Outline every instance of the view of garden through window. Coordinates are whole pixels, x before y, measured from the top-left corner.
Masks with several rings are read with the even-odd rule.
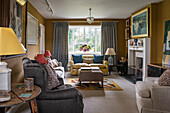
[[[69,43],[68,41],[69,52],[73,52],[71,53],[78,52],[82,52],[80,51],[85,52],[81,48],[81,47],[85,45],[89,46],[85,49],[87,50],[86,52],[91,52],[100,53],[101,51],[101,26],[69,26]]]

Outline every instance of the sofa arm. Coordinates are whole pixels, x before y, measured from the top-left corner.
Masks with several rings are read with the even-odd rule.
[[[170,111],[170,106],[169,108],[170,102],[170,87],[168,86],[164,86],[154,85],[153,87],[152,85],[151,92],[151,96],[153,103],[153,108],[160,110],[169,111]]]
[[[108,61],[103,60],[103,64],[106,66],[108,66]]]
[[[70,62],[70,65],[74,65],[74,61],[72,59]]]
[[[60,86],[53,90],[48,91],[44,91],[39,95],[37,99],[46,100],[60,100],[75,99],[81,99],[83,98],[81,93],[75,88],[70,85],[66,84],[61,86]]]

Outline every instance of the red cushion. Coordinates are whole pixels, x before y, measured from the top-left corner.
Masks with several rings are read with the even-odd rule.
[[[42,64],[47,64],[47,60],[45,58],[43,54],[37,54],[36,58],[34,59],[37,61]]]

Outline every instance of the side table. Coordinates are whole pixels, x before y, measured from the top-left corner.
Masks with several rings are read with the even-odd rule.
[[[29,102],[30,108],[32,112],[33,113],[38,113],[38,109],[37,107],[36,100],[35,98],[39,95],[41,91],[40,87],[39,87],[35,85],[34,86],[34,91],[30,92],[26,92],[29,93],[33,94],[28,98],[19,97],[23,92],[24,94],[24,87],[17,88],[16,86],[18,85],[22,85],[24,83],[14,83],[16,84],[12,84],[12,87],[10,92],[9,92],[11,96],[11,99],[9,101],[5,102],[1,102],[0,105],[0,113],[5,113],[5,107],[12,107],[12,106],[20,104],[25,102]]]
[[[115,65],[108,65],[108,70],[110,75],[112,70],[113,71],[112,67],[113,68],[114,67],[118,68],[116,69],[122,73],[120,74],[127,74],[127,61],[123,62],[119,62]]]

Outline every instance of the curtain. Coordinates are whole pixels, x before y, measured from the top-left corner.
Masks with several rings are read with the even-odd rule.
[[[102,22],[102,36],[101,51],[103,55],[104,55],[108,47],[109,48],[114,48],[114,49],[117,54],[117,22]],[[115,56],[112,56],[113,60],[113,64],[116,64],[117,62],[117,55],[113,55]]]
[[[53,58],[57,59],[60,62],[62,62],[62,64],[66,71],[67,67],[68,59],[68,22],[55,22],[54,25],[54,31],[53,46]]]

